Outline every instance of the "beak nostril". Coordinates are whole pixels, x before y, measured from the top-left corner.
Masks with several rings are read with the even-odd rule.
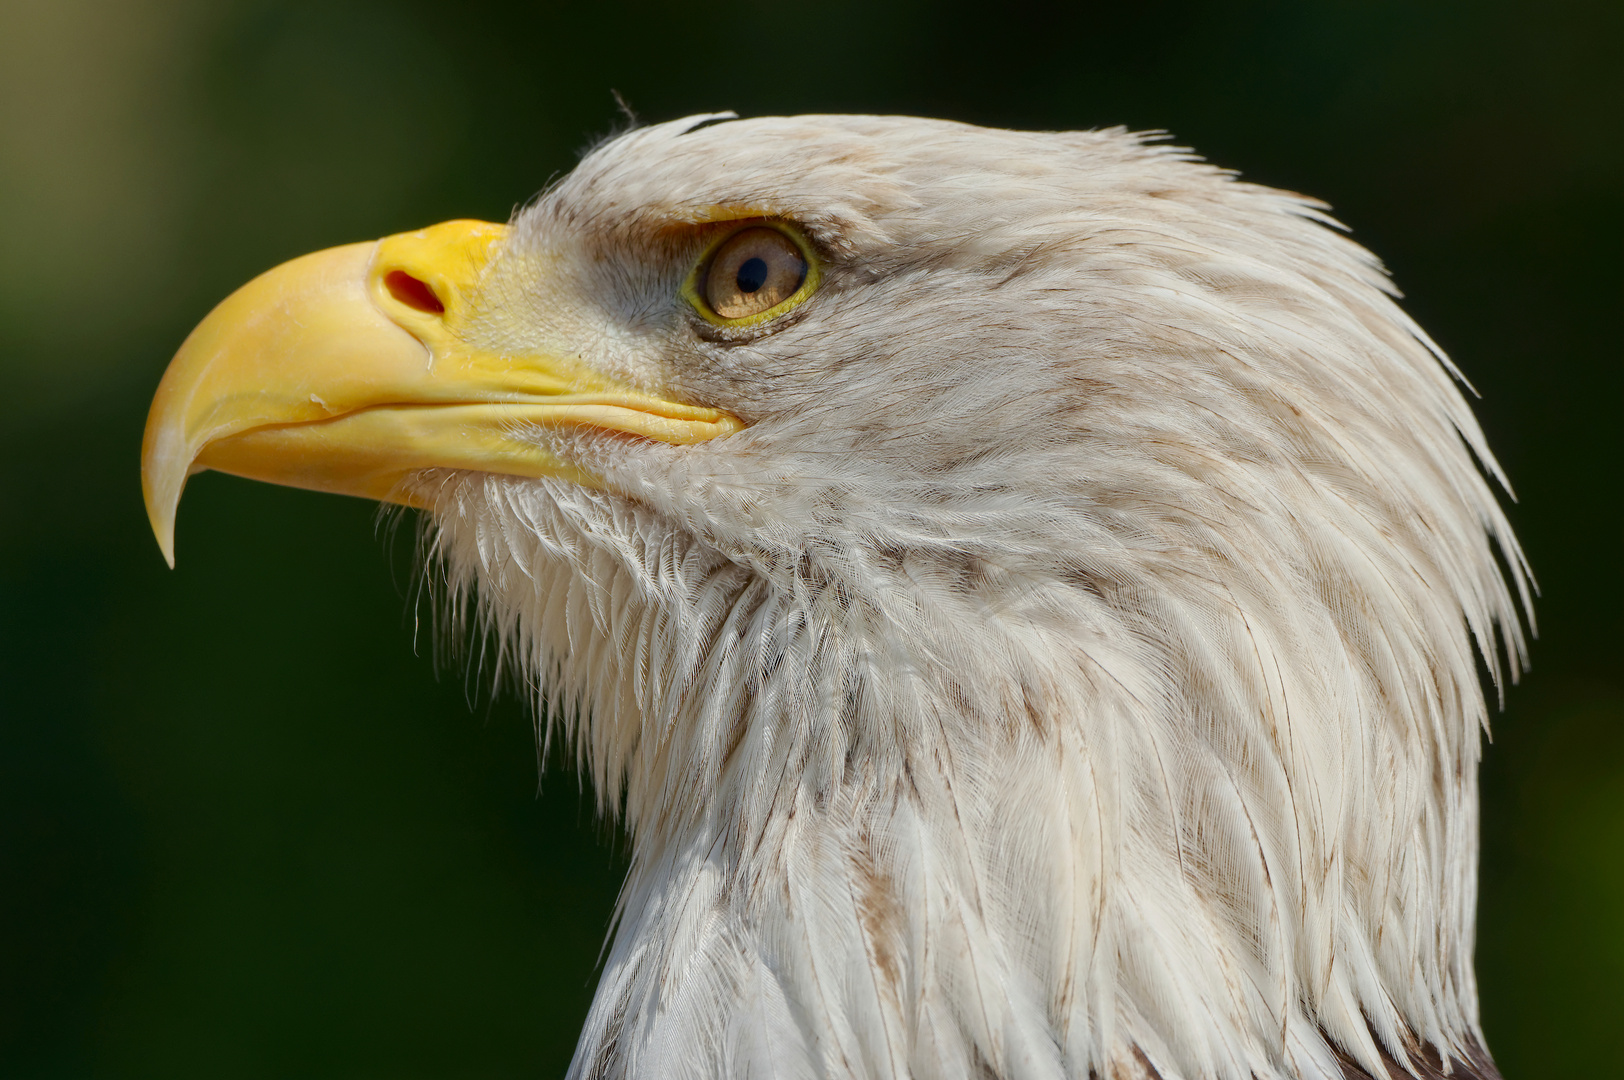
[[[404,271],[396,270],[385,274],[384,284],[394,299],[408,307],[421,312],[438,315],[445,312],[444,304],[431,287],[424,281]]]

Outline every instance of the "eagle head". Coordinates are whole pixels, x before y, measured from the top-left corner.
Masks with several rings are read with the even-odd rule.
[[[486,622],[632,837],[632,861],[604,974],[572,1067],[576,1077],[1086,1077],[1230,1080],[1494,1074],[1479,1029],[1473,969],[1478,760],[1487,707],[1475,666],[1521,668],[1528,573],[1490,484],[1501,477],[1445,356],[1398,307],[1383,269],[1310,199],[1242,182],[1178,149],[1121,130],[1027,134],[904,117],[733,118],[723,114],[634,129],[600,146],[504,226],[462,221],[296,259],[240,289],[191,334],[159,387],[143,447],[147,507],[167,555],[183,481],[202,468],[418,506],[452,607]]]

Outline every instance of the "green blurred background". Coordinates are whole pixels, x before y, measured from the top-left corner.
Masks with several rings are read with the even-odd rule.
[[[549,763],[541,796],[526,705],[433,656],[411,600],[411,529],[393,542],[371,505],[205,474],[190,486],[179,524],[179,570],[165,569],[141,511],[136,459],[146,404],[169,354],[213,303],[253,274],[295,254],[463,215],[501,220],[617,121],[612,88],[654,121],[702,110],[908,112],[1026,128],[1159,127],[1250,178],[1322,196],[1393,269],[1413,311],[1483,392],[1480,413],[1522,500],[1511,510],[1543,586],[1534,672],[1509,693],[1486,763],[1480,968],[1487,1036],[1509,1079],[1624,1076],[1624,582],[1619,569],[1624,221],[1624,3],[1604,2],[1079,3],[1043,10],[1008,3],[626,4],[299,2],[292,0],[0,0],[0,516],[0,1077],[478,1077],[559,1075],[589,999],[623,856],[565,761]]]

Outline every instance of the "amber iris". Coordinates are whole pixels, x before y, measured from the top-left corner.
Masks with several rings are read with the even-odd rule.
[[[716,252],[705,275],[703,294],[706,303],[716,315],[724,319],[743,319],[765,312],[791,298],[806,280],[809,265],[794,241],[775,229],[762,226],[744,229],[728,239]]]

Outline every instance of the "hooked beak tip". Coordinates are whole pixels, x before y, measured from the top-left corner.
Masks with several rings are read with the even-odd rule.
[[[175,463],[161,460],[168,455],[153,452],[157,448],[149,444],[143,456],[142,483],[144,501],[149,523],[162,553],[170,569],[175,568],[174,533],[179,501],[190,471],[190,462],[179,468],[174,467]]]
[[[149,504],[148,509],[149,522],[166,563],[171,570],[175,569],[174,540],[175,504],[171,503],[166,510]]]

